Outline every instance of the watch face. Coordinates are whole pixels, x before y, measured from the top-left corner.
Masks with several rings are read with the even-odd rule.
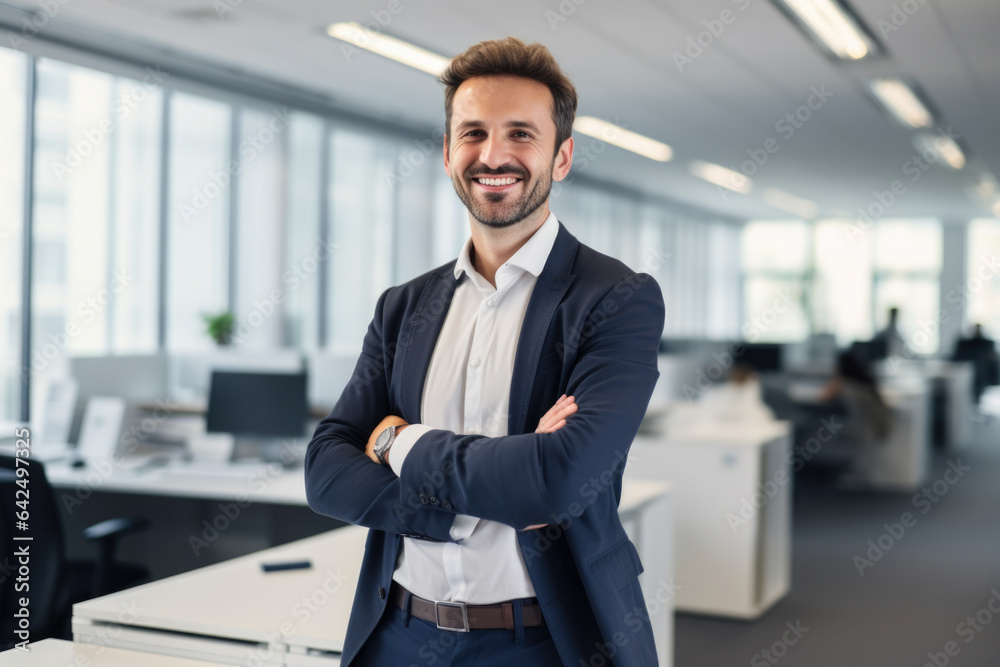
[[[388,445],[394,433],[394,427],[388,427],[382,431],[377,438],[375,445],[375,450],[380,451]]]

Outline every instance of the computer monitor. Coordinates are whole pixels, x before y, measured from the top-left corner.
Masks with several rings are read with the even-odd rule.
[[[782,345],[769,343],[744,343],[742,353],[737,358],[736,363],[749,366],[758,372],[782,371]]]
[[[308,414],[307,389],[307,374],[261,373],[213,371],[211,379],[205,429],[209,432],[223,432],[241,436],[260,438],[299,438],[304,436]]]

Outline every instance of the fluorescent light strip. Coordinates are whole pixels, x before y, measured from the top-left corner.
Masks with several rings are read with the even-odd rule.
[[[870,90],[889,112],[902,123],[912,128],[931,128],[934,123],[933,115],[920,100],[911,88],[900,79],[891,78],[873,79],[869,84]]]
[[[993,203],[992,210],[993,215],[1000,220],[1000,200]]]
[[[573,127],[574,131],[596,138],[621,148],[659,162],[667,162],[672,158],[673,152],[669,145],[602,120],[598,118],[589,116],[576,117]]]
[[[450,59],[382,33],[368,30],[361,24],[356,22],[342,22],[329,25],[326,30],[328,35],[349,43],[356,47],[365,49],[438,77],[450,61]]]
[[[752,181],[744,175],[716,164],[699,161],[694,161],[689,164],[689,169],[692,174],[715,185],[720,186],[741,194],[748,194],[752,189]]]
[[[775,207],[786,211],[805,219],[812,219],[816,217],[818,213],[818,208],[817,204],[807,199],[801,198],[791,194],[775,188],[769,188],[764,191],[763,198],[769,204]]]
[[[794,12],[816,37],[829,49],[840,58],[847,60],[858,60],[868,55],[874,46],[872,42],[840,4],[834,0],[781,0],[790,10]]]
[[[913,140],[914,146],[923,153],[932,153],[935,160],[956,170],[963,169],[967,161],[965,154],[956,142],[946,135],[938,135],[927,133],[922,133],[915,136]]]

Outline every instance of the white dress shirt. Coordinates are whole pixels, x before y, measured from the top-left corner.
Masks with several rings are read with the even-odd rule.
[[[529,299],[557,236],[558,221],[552,212],[532,237],[495,273],[496,289],[473,266],[470,260],[471,238],[464,245],[454,269],[456,280],[467,274],[457,287],[432,356],[423,388],[421,424],[408,426],[395,441],[389,455],[391,468],[399,475],[408,453],[422,434],[434,429],[444,429],[460,434],[482,434],[490,437],[507,436],[508,404],[517,343]],[[535,595],[523,560],[515,528],[501,523],[459,514],[452,524],[451,535],[458,543],[439,543],[405,537],[393,579],[416,595],[431,600],[487,604]]]

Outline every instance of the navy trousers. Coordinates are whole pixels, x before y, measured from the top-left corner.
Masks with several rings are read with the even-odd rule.
[[[350,667],[557,667],[562,664],[547,627],[520,627],[513,630],[501,629],[481,629],[468,632],[457,632],[437,629],[435,624],[413,617],[395,605],[390,606]]]

